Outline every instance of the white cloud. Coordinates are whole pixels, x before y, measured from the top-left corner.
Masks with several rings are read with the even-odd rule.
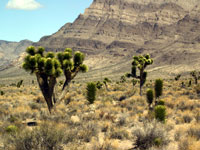
[[[39,3],[34,0],[9,0],[6,6],[6,8],[10,9],[14,9],[29,10],[34,10],[39,8],[42,7],[40,3]]]

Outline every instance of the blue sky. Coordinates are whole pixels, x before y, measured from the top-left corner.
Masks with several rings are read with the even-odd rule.
[[[85,8],[89,7],[93,0],[0,0],[0,40],[15,41],[19,41],[24,39],[28,39],[37,42],[42,36],[47,35],[54,33],[67,22],[73,22],[77,18],[79,14],[84,12]]]

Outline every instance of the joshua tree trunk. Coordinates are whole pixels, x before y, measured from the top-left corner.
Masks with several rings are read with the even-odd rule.
[[[48,80],[47,76],[43,75],[41,75],[37,74],[37,80],[40,88],[47,104],[49,112],[51,113],[51,111],[53,107],[53,99],[54,91],[54,87],[56,83],[56,79],[53,77],[50,78],[49,80],[50,80],[48,84]]]
[[[140,96],[142,96],[142,92],[143,80],[143,70],[141,68],[140,73]]]

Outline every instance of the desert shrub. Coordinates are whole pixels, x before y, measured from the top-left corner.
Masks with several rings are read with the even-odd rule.
[[[29,104],[29,105],[31,109],[35,110],[39,109],[38,110],[40,109],[40,105],[37,103],[32,102],[32,103]]]
[[[78,136],[77,138],[85,142],[90,142],[92,137],[97,135],[98,133],[98,128],[99,126],[94,122],[89,122],[86,124],[84,124],[78,128],[79,132],[78,131]]]
[[[99,81],[97,81],[96,85],[97,89],[101,89],[103,85],[103,83]]]
[[[111,150],[116,149],[116,148],[112,146],[111,141],[106,141],[108,140],[104,141],[102,144],[99,142],[93,142],[92,145],[92,149],[95,150]]]
[[[30,130],[26,129],[12,136],[8,137],[4,144],[5,145],[5,149],[9,149],[11,145],[12,149],[19,150],[61,150],[62,148],[62,146],[61,145],[64,138],[64,130],[62,129],[56,128],[55,125],[46,124],[42,124],[39,128],[35,128],[34,130]]]
[[[198,125],[194,126],[193,126],[189,128],[187,132],[189,136],[190,135],[192,137],[194,137],[198,140],[200,140],[200,126]]]
[[[181,75],[182,74],[178,74],[175,78],[176,82],[177,81],[180,79]]]
[[[112,139],[120,139],[121,140],[130,138],[129,137],[129,135],[127,131],[123,129],[119,128],[120,129],[116,128],[111,128],[110,137]]]
[[[92,82],[91,82],[87,84],[87,99],[91,105],[92,104],[93,104],[96,98],[96,84]]]
[[[136,149],[145,150],[150,148],[156,145],[163,146],[167,145],[170,142],[169,139],[167,131],[164,126],[160,123],[155,121],[151,122],[144,122],[135,127],[135,128],[132,133],[134,137],[136,137],[135,143],[134,144]]]
[[[147,101],[148,105],[149,103],[149,108],[152,103],[154,98],[154,94],[152,89],[148,89],[146,93]]]
[[[0,95],[3,96],[5,94],[4,91],[0,91]]]
[[[195,116],[196,122],[199,123],[200,121],[200,113],[198,112]]]
[[[23,82],[23,80],[20,80],[17,84],[17,88],[20,88]]]
[[[73,97],[69,96],[65,98],[64,101],[65,105],[67,105],[71,102],[72,98]]]
[[[163,100],[159,100],[157,103],[157,105],[165,105],[165,101]]]
[[[126,76],[124,75],[123,74],[120,78],[120,82],[122,83],[126,82]]]
[[[16,133],[18,131],[18,127],[14,125],[9,125],[9,126],[5,128],[5,131],[8,133]]]
[[[119,118],[119,122],[118,120],[117,125],[121,126],[125,125],[127,121],[126,120],[126,116],[120,116]]]
[[[15,116],[11,115],[8,119],[9,122],[13,123],[17,121],[19,119]]]
[[[166,117],[166,110],[165,106],[159,105],[158,104],[155,108],[155,118],[160,121],[164,122]]]
[[[183,122],[186,123],[190,123],[193,119],[193,118],[189,113],[188,115],[187,113],[183,115]]]
[[[181,150],[189,150],[189,147],[190,143],[187,138],[184,138],[180,140],[178,144],[178,149]]]
[[[132,85],[135,86],[136,85],[138,81],[134,79],[132,81]]]
[[[197,94],[200,94],[200,84],[197,84],[195,88]]]
[[[163,80],[161,79],[156,79],[155,84],[155,97],[157,98],[161,96],[162,95],[163,87]]]

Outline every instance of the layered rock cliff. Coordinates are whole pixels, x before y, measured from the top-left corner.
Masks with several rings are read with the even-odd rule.
[[[140,0],[94,0],[90,7],[85,10],[84,14],[80,14],[76,20],[72,23],[68,23],[62,27],[59,31],[52,35],[43,37],[38,43],[35,43],[36,46],[43,46],[48,50],[53,50],[55,51],[62,50],[67,47],[70,47],[76,50],[80,50],[90,55],[89,59],[98,61],[91,66],[95,68],[99,65],[99,68],[108,66],[114,64],[118,65],[119,70],[125,70],[125,65],[121,67],[121,63],[124,59],[124,65],[126,60],[130,59],[133,54],[146,53],[150,53],[154,58],[155,62],[152,68],[152,72],[159,69],[162,74],[172,74],[190,71],[194,69],[200,69],[200,62],[199,58],[200,54],[199,48],[200,44],[200,0]],[[104,57],[106,62],[99,63]],[[100,56],[95,59],[91,56]]]

